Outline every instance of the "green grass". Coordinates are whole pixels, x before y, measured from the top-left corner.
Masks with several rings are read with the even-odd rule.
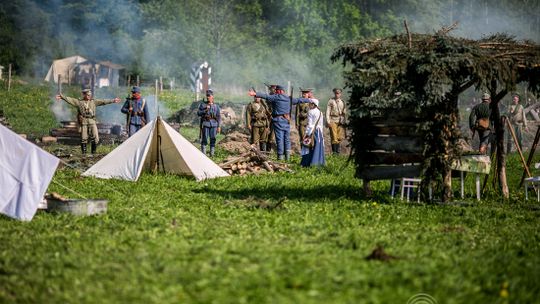
[[[77,199],[66,187],[86,197],[108,199],[109,203],[107,214],[86,217],[40,212],[29,222],[19,222],[0,215],[0,303],[407,303],[408,299],[420,293],[428,293],[440,303],[535,303],[540,295],[539,277],[540,269],[540,205],[532,201],[525,202],[523,191],[518,185],[522,170],[515,154],[509,156],[508,176],[511,198],[503,202],[491,185],[479,203],[474,198],[474,176],[466,177],[466,198],[448,205],[408,203],[388,197],[389,182],[383,181],[373,182],[374,198],[365,198],[360,192],[361,182],[354,178],[354,167],[342,157],[328,157],[328,166],[321,169],[299,167],[297,155],[292,160],[294,172],[223,178],[200,182],[172,175],[143,173],[138,183],[80,177],[80,172],[66,167],[57,170],[49,190]],[[379,245],[396,259],[387,262],[364,259]],[[192,140],[198,136],[196,128],[182,128],[180,133]],[[98,153],[110,152],[114,146],[98,146]],[[218,148],[218,160],[224,159],[228,154]],[[458,180],[454,179],[454,194],[458,195]],[[49,151],[62,147],[50,145]],[[8,113],[15,112],[9,104]]]
[[[109,200],[108,213],[99,216],[76,217],[65,214],[38,213],[28,224],[0,217],[0,302],[95,303],[141,302],[160,303],[190,302],[195,303],[404,303],[416,293],[428,293],[442,303],[531,303],[536,301],[540,288],[536,282],[540,268],[538,208],[519,201],[501,203],[489,201],[476,202],[469,196],[467,205],[438,205],[408,203],[389,199],[386,194],[388,183],[375,182],[376,199],[364,199],[359,192],[360,182],[353,177],[354,169],[341,157],[329,157],[329,167],[322,169],[302,169],[295,166],[295,173],[225,178],[200,182],[171,175],[145,173],[137,183],[79,177],[79,173],[70,169],[58,170],[49,189],[72,197],[59,183],[90,198],[105,198]],[[364,260],[379,243],[387,253],[400,258],[389,262]],[[271,205],[284,198],[283,208],[269,209],[256,208],[263,199]],[[500,296],[503,284],[508,284],[508,299]]]

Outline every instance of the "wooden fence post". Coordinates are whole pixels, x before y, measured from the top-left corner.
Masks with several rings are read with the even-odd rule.
[[[11,83],[12,66],[11,62],[8,66],[8,89],[7,87],[8,92],[10,91]]]

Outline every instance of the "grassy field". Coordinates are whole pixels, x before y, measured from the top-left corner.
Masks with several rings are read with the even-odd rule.
[[[143,173],[138,183],[80,177],[79,171],[65,167],[58,170],[48,190],[77,199],[66,187],[86,197],[109,199],[108,212],[102,215],[86,217],[40,212],[29,222],[21,222],[0,216],[0,303],[408,303],[421,303],[421,294],[428,294],[439,303],[536,303],[540,295],[540,223],[540,205],[532,201],[524,201],[522,190],[517,188],[521,171],[516,157],[511,155],[508,167],[509,182],[512,193],[510,200],[501,201],[491,188],[480,203],[473,198],[473,176],[468,176],[466,182],[466,199],[447,204],[408,203],[388,197],[389,182],[374,182],[374,198],[364,198],[360,192],[361,182],[354,178],[354,166],[343,157],[329,157],[326,169],[300,168],[297,156],[292,160],[294,172],[218,179],[200,182],[172,175]],[[366,258],[378,245],[391,257],[388,261]],[[101,153],[112,147],[100,146]],[[187,130],[186,137],[192,137],[194,133]],[[218,151],[221,159],[226,155],[223,151]]]

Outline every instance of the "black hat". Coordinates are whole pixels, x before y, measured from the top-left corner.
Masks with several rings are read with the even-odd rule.
[[[133,86],[131,92],[134,93],[140,93],[141,91],[139,87],[137,86]]]
[[[207,90],[206,91],[206,96],[213,96],[214,94],[213,90],[209,89]]]
[[[285,88],[284,87],[280,85],[277,85],[275,86],[276,90],[285,90]]]

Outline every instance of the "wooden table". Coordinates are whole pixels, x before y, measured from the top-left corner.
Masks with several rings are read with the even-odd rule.
[[[471,172],[476,174],[476,178],[475,182],[476,186],[476,194],[477,200],[480,200],[480,174],[489,174],[491,166],[491,162],[489,156],[485,155],[463,155],[460,159],[456,160],[451,166],[452,170],[460,172],[460,188],[461,198],[464,198],[464,172]]]

